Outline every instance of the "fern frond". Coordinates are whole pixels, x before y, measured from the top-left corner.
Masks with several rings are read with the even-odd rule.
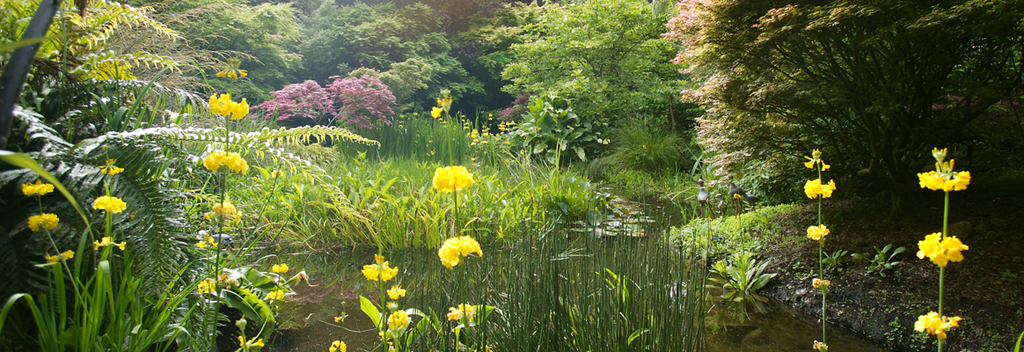
[[[40,141],[44,144],[40,151],[43,155],[52,155],[70,148],[72,145],[60,136],[58,132],[43,121],[43,116],[35,112],[15,105],[14,115],[19,121],[25,125],[25,134],[29,141]]]
[[[173,71],[180,71],[179,64],[175,61],[165,57],[144,52],[139,52],[128,54],[118,54],[111,51],[106,51],[88,55],[82,58],[82,63],[73,69],[71,72],[85,77],[106,80],[127,78],[132,79],[136,78],[131,73],[131,69],[143,66],[147,68],[161,68],[165,67],[169,68]]]

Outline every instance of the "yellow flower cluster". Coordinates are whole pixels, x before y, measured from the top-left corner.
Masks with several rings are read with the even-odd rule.
[[[239,69],[241,62],[237,57],[228,58],[224,70],[216,73],[216,76],[221,78],[226,77],[232,78],[236,80],[241,77],[242,78],[247,77],[247,71]]]
[[[806,168],[813,169],[817,163],[821,165],[821,171],[825,171],[829,169],[831,165],[825,164],[823,160],[820,159],[821,153],[819,149],[814,149],[811,157],[804,156],[808,161],[804,164]]]
[[[437,104],[442,110],[446,112],[451,110],[450,109],[453,101],[453,98],[444,91],[441,93],[445,96],[441,98],[437,98]]]
[[[395,277],[398,271],[397,267],[391,268],[383,256],[375,255],[375,264],[364,265],[362,272],[363,274],[368,280],[385,282]]]
[[[447,239],[438,250],[438,255],[442,264],[447,268],[452,269],[460,262],[462,258],[474,253],[478,256],[482,256],[482,251],[478,242],[470,236],[464,236],[460,237],[455,237]]]
[[[215,284],[213,280],[211,279],[205,279],[198,284],[197,289],[199,294],[211,293],[214,292],[215,288]]]
[[[460,321],[465,318],[468,321],[473,321],[477,312],[477,306],[470,305],[464,304],[460,304],[458,308],[454,307],[450,307],[446,318],[450,321]]]
[[[329,349],[329,352],[346,352],[347,350],[347,345],[343,342],[339,341],[335,340],[337,341],[333,341]]]
[[[240,347],[245,350],[248,350],[248,348],[257,347],[264,347],[264,343],[261,338],[254,337],[247,341],[244,340],[244,337],[238,336],[240,343]]]
[[[123,240],[121,243],[112,242],[112,237],[104,237],[99,241],[94,241],[94,250],[98,250],[101,247],[111,246],[115,246],[119,248],[119,249],[123,251],[126,244]]]
[[[230,221],[240,221],[240,214],[234,205],[227,201],[225,201],[222,203],[213,205],[212,211],[204,214],[204,218],[208,220],[212,219],[216,216],[222,216],[225,220]]]
[[[245,173],[248,171],[249,167],[245,159],[241,157],[238,153],[230,152],[226,152],[222,150],[211,152],[204,160],[202,165],[213,172],[217,172],[221,166],[227,166],[232,171],[238,173]]]
[[[289,269],[288,265],[284,263],[280,264],[276,264],[272,266],[272,272],[275,273],[284,273],[288,271]]]
[[[827,184],[822,184],[821,179],[807,180],[804,187],[805,194],[812,199],[819,197],[827,198],[831,197],[832,193],[836,188],[834,181],[832,180]]]
[[[120,213],[126,209],[126,203],[119,198],[110,196],[100,196],[95,199],[92,205],[93,209],[104,210],[111,213]]]
[[[28,226],[31,230],[35,232],[40,230],[40,228],[45,228],[49,230],[53,230],[57,226],[59,222],[59,218],[55,214],[49,213],[43,213],[43,214],[31,216],[28,220]]]
[[[823,280],[818,278],[814,278],[812,282],[813,287],[818,289],[823,288],[827,289],[831,284],[830,280]]]
[[[43,184],[40,180],[36,180],[34,184],[22,184],[22,190],[25,196],[39,195],[42,196],[47,194],[53,192],[54,188],[53,184]]]
[[[830,230],[824,225],[817,226],[812,226],[808,227],[807,232],[807,237],[814,240],[819,241],[823,239],[826,235],[830,234]]]
[[[212,94],[209,100],[210,109],[213,114],[227,117],[233,120],[238,120],[244,118],[249,112],[249,105],[244,97],[240,102],[231,101],[231,94]]]
[[[100,172],[106,174],[115,175],[124,171],[125,169],[114,166],[114,163],[116,163],[116,159],[106,159],[105,165],[100,167]]]
[[[281,300],[283,299],[285,295],[283,291],[281,290],[274,290],[276,291],[272,291],[267,294],[268,299],[273,300]]]
[[[395,285],[386,291],[388,295],[392,300],[396,300],[400,298],[405,296],[407,292],[406,290],[397,285]]]
[[[60,259],[67,260],[72,259],[74,256],[74,252],[70,250],[68,250],[62,253],[61,253],[57,256],[51,256],[47,255],[46,258],[48,263],[57,263]]]
[[[436,169],[432,182],[435,189],[442,192],[451,192],[466,189],[474,183],[473,174],[468,171],[465,166],[448,166],[446,167],[440,167]]]
[[[935,335],[940,339],[947,339],[946,331],[954,327],[958,327],[959,321],[963,320],[959,317],[954,317],[948,318],[944,316],[940,317],[938,313],[934,312],[929,312],[928,314],[920,316],[915,324],[915,330],[919,332],[926,332],[930,334]]]
[[[933,190],[941,190],[945,192],[965,190],[969,184],[971,177],[969,171],[953,172],[954,164],[953,158],[947,162],[943,161],[947,153],[947,149],[942,149],[934,148],[932,152],[933,156],[936,160],[936,170],[918,174],[920,186],[922,188],[927,188]]]
[[[937,232],[926,236],[925,240],[919,241],[919,249],[917,256],[922,259],[928,257],[933,263],[942,267],[946,267],[949,261],[958,262],[964,259],[961,251],[970,249],[957,238],[953,236],[942,238],[942,234]]]
[[[826,352],[828,351],[828,347],[824,342],[820,342],[816,340],[814,342],[813,348],[818,351],[822,352]]]
[[[409,322],[409,317],[405,312],[401,310],[397,310],[389,316],[388,320],[389,329],[393,331],[400,331],[404,329],[408,326]]]
[[[217,248],[218,244],[213,240],[212,236],[208,235],[205,235],[203,240],[199,241],[196,245],[198,248],[203,249],[207,248],[208,245],[212,248]]]
[[[445,111],[441,108],[437,107],[433,107],[431,111],[431,116],[434,118],[440,118],[442,114]]]

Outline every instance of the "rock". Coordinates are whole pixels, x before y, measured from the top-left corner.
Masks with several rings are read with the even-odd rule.
[[[969,237],[973,233],[974,227],[972,223],[968,221],[962,221],[948,225],[948,233],[950,236],[954,236],[962,240]]]

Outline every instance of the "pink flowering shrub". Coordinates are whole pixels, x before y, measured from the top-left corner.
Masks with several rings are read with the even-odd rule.
[[[390,126],[389,115],[393,114],[392,106],[396,103],[396,99],[387,86],[375,77],[366,75],[359,78],[342,78],[338,76],[332,76],[333,81],[325,87],[321,87],[317,82],[310,80],[300,83],[288,85],[277,91],[270,93],[275,97],[254,107],[263,112],[265,117],[297,124],[330,124],[334,122],[358,128],[373,129],[376,119]]]

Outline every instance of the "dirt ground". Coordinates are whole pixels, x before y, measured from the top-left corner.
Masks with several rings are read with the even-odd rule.
[[[825,202],[825,223],[831,230],[824,247],[827,253],[843,250],[864,254],[870,258],[875,256],[874,246],[906,247],[906,251],[896,256],[893,261],[902,261],[882,276],[867,273],[868,262],[845,256],[845,263],[835,270],[824,269],[833,286],[828,296],[827,311],[829,323],[851,330],[887,349],[895,351],[934,351],[935,338],[913,330],[918,316],[938,309],[939,268],[926,259],[917,259],[918,242],[930,233],[942,231],[943,193],[922,190],[917,200],[919,214],[913,224],[886,222],[890,204],[887,200],[865,199],[830,199]],[[948,264],[945,281],[945,315],[963,317],[962,325],[949,333],[946,351],[1010,351],[1024,327],[1024,222],[1024,183],[1019,180],[996,179],[988,182],[977,181],[966,190],[951,193],[950,231],[971,248],[964,252],[965,261]],[[806,238],[806,227],[816,224],[817,205],[808,204],[802,211],[772,220],[785,229],[769,242],[776,244],[765,253],[773,263],[769,270],[780,274],[761,293],[812,321],[818,321],[821,313],[821,295],[811,287],[812,273],[818,271],[818,244]]]

